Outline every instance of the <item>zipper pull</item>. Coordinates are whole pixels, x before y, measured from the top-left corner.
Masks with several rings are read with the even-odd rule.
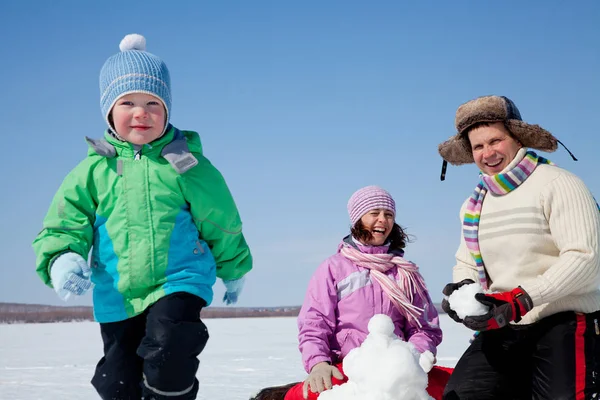
[[[600,335],[600,329],[598,321],[598,319],[594,319],[594,321],[595,331],[596,335]]]
[[[142,146],[138,145],[133,145],[135,153],[134,154],[134,160],[139,160],[141,159],[141,155],[143,147],[143,144]]]

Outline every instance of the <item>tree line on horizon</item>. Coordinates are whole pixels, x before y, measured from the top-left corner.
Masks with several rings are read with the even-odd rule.
[[[93,321],[93,310],[91,306],[57,306],[34,304],[8,303],[0,303],[0,324],[15,323],[46,323],[63,322],[86,321]],[[299,306],[281,306],[279,307],[208,307],[202,310],[201,314],[201,318],[234,318],[297,317],[301,307]],[[436,310],[441,313],[443,312],[439,304],[435,303]]]

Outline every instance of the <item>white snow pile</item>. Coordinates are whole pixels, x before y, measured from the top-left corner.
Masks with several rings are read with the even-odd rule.
[[[372,317],[368,325],[369,334],[361,346],[350,351],[343,361],[344,374],[349,378],[348,382],[320,393],[319,400],[428,400],[432,399],[426,392],[428,381],[427,375],[419,364],[419,353],[412,344],[400,340],[394,333],[394,326],[392,321],[387,315],[379,314]]]
[[[482,286],[478,283],[463,285],[463,286],[456,290],[447,298],[450,304],[450,306],[457,314],[459,318],[463,319],[467,316],[477,316],[486,314],[490,309],[475,299],[475,294],[484,292]]]

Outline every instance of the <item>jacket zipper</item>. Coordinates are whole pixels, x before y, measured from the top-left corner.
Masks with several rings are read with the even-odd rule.
[[[134,160],[140,160],[142,155],[142,151],[144,147],[148,147],[148,149],[152,149],[152,146],[149,144],[145,144],[140,147],[139,150],[136,151],[134,156]]]

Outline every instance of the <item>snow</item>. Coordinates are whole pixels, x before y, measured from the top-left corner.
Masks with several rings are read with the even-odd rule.
[[[0,325],[0,399],[23,400],[70,399],[99,399],[90,382],[96,364],[102,355],[102,345],[98,324],[91,322],[75,322],[71,323]],[[204,319],[209,331],[210,339],[200,358],[201,362],[198,376],[200,387],[198,399],[210,400],[246,400],[261,388],[303,380],[305,376],[297,346],[297,333],[296,318],[282,318]],[[460,324],[455,323],[445,315],[440,315],[440,321],[444,334],[444,340],[438,348],[437,365],[454,366],[468,345],[472,332]]]
[[[368,326],[369,334],[361,346],[350,351],[343,363],[344,372],[349,378],[348,382],[324,392],[319,396],[319,400],[431,400],[430,396],[426,393],[427,381],[427,375],[419,364],[420,354],[412,344],[402,341],[393,333],[395,327],[390,317],[382,314],[372,316]]]
[[[459,318],[463,319],[467,316],[477,316],[486,314],[490,309],[475,299],[475,294],[485,292],[479,283],[473,283],[471,284],[467,284],[454,291],[451,295],[447,297],[451,307],[457,314]]]

